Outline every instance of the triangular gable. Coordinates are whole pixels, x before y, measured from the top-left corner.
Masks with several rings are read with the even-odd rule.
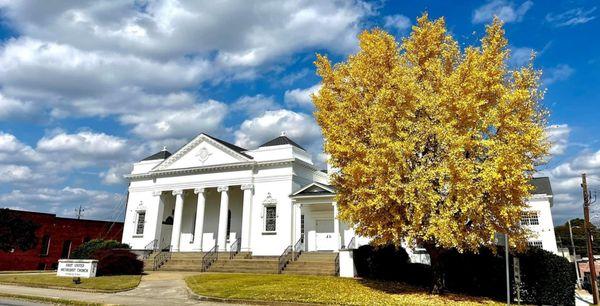
[[[331,186],[315,182],[312,183],[307,185],[306,185],[296,192],[292,194],[292,196],[311,195],[334,195],[335,193],[335,189]]]
[[[236,151],[231,148],[233,145],[229,146],[225,145],[223,141],[219,141],[205,134],[200,134],[190,142],[181,148],[176,152],[153,169],[153,171],[198,167],[251,161],[251,158],[244,154]]]

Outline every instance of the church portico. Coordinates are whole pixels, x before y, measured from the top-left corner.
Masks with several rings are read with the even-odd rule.
[[[325,182],[328,176],[314,167],[307,151],[283,135],[253,150],[247,150],[202,133],[173,154],[164,150],[135,164],[132,173],[126,176],[130,183],[123,241],[136,250],[151,249],[169,249],[173,252],[208,252],[212,250],[223,252],[233,249],[259,256],[278,256],[290,245],[294,243],[292,194],[295,188],[316,180]]]

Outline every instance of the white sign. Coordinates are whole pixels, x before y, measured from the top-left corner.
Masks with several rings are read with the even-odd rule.
[[[85,278],[96,277],[96,273],[98,260],[86,259],[60,259],[59,262],[57,272],[57,276],[72,277],[80,277]]]

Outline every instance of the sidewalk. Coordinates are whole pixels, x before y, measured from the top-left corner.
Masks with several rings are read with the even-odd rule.
[[[139,286],[132,290],[116,293],[93,293],[77,291],[52,289],[38,288],[8,285],[0,285],[0,292],[9,294],[13,294],[46,297],[53,298],[58,298],[88,302],[123,305],[213,305],[223,305],[220,303],[199,301],[189,298],[188,293],[184,279],[187,276],[197,274],[188,272],[151,272],[147,275],[143,276]]]
[[[576,306],[587,306],[592,304],[593,300],[593,296],[585,290],[579,289],[577,290],[576,291],[576,299],[575,297]]]

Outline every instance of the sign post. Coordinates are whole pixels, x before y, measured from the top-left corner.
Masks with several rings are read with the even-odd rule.
[[[96,277],[96,275],[98,260],[86,259],[60,259],[57,271],[57,276],[62,277],[78,277],[87,278]]]
[[[514,279],[516,287],[516,293],[518,305],[520,305],[520,285],[521,281],[520,268],[520,263],[519,258],[515,257],[513,259]]]

